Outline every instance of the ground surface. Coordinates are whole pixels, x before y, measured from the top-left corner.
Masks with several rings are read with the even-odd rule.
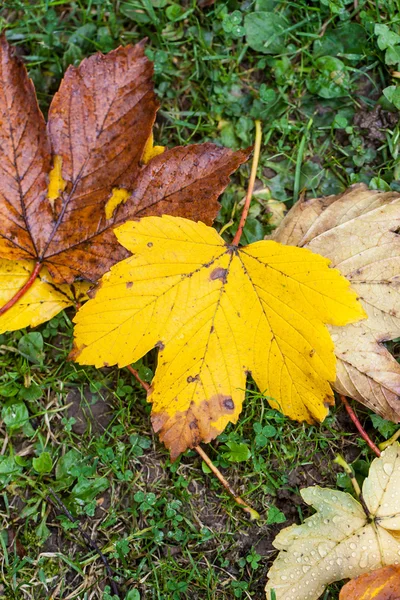
[[[267,570],[276,553],[271,543],[279,529],[308,515],[298,492],[301,487],[317,484],[347,488],[348,482],[331,461],[339,451],[355,466],[361,480],[372,457],[340,405],[319,428],[295,424],[268,408],[267,400],[256,394],[251,383],[240,424],[230,427],[206,450],[235,488],[263,515],[259,523],[250,523],[192,451],[173,464],[151,429],[145,394],[126,370],[84,368],[64,361],[70,349],[73,313],[67,311],[37,329],[36,348],[26,347],[26,331],[0,336],[0,529],[0,599],[109,599],[112,594],[106,568],[95,551],[87,546],[66,512],[78,519],[81,527],[102,549],[115,575],[121,599],[195,600],[262,599]],[[105,51],[148,36],[148,54],[155,62],[155,85],[162,104],[156,131],[156,142],[171,146],[210,139],[235,148],[252,144],[255,117],[263,120],[264,140],[257,194],[245,232],[248,242],[260,239],[272,229],[267,202],[271,197],[290,206],[301,192],[309,196],[340,192],[351,183],[363,181],[375,188],[400,190],[400,171],[397,158],[399,131],[395,107],[383,96],[383,89],[395,84],[397,65],[375,33],[375,24],[387,24],[394,34],[400,32],[400,5],[394,0],[247,1],[185,2],[175,4],[169,0],[91,1],[2,1],[0,25],[26,62],[45,112],[67,66],[98,50]],[[244,164],[224,196],[217,229],[232,219],[231,232],[235,230],[249,170]],[[393,425],[372,418],[362,407],[356,407],[361,419],[377,443],[392,435]],[[229,440],[242,444],[242,463],[227,454]],[[155,358],[152,354],[140,366],[141,375],[150,381]],[[260,30],[251,29],[255,11],[262,11]],[[323,599],[337,600],[339,586],[332,586]],[[44,450],[49,453],[47,464],[32,462]],[[396,103],[392,88],[385,94]],[[66,507],[58,506],[53,491]],[[400,348],[392,343],[395,356]]]

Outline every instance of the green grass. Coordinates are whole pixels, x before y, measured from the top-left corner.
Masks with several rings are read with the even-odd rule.
[[[173,464],[151,429],[145,394],[126,370],[84,368],[66,361],[72,338],[71,313],[67,311],[29,334],[25,331],[0,336],[0,523],[0,599],[111,599],[106,571],[98,555],[84,544],[78,529],[52,501],[52,489],[106,555],[119,586],[121,598],[157,600],[263,598],[266,573],[275,554],[271,542],[279,529],[308,515],[298,489],[316,483],[349,489],[349,482],[331,462],[338,451],[354,464],[361,480],[372,457],[339,406],[321,427],[299,425],[270,410],[267,402],[250,384],[240,424],[230,427],[206,450],[238,492],[263,515],[259,523],[251,523],[192,451]],[[375,25],[387,25],[393,33],[400,33],[400,3],[393,0],[347,2],[343,0],[219,2],[202,9],[194,2],[175,4],[167,0],[93,1],[82,2],[6,0],[0,10],[0,23],[26,62],[45,113],[66,68],[99,50],[104,52],[148,36],[148,55],[155,63],[155,84],[161,103],[155,141],[170,146],[210,140],[235,148],[252,145],[255,118],[263,121],[264,142],[258,176],[258,189],[245,230],[246,241],[260,240],[273,229],[267,202],[272,198],[290,206],[296,197],[339,193],[352,183],[361,181],[379,189],[400,190],[398,155],[399,132],[393,58],[398,45],[385,49],[385,30],[376,30]],[[225,234],[229,238],[236,228],[250,168],[244,164],[223,197],[217,229],[232,221]],[[377,442],[392,435],[391,425],[368,416],[367,410],[357,409]],[[264,39],[250,28],[256,9],[264,12],[261,31],[273,31]],[[143,379],[151,380],[155,356],[150,354],[139,366]],[[323,598],[337,600],[339,586],[332,586]]]

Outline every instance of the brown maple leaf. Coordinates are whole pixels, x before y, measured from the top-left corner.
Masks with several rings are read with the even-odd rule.
[[[38,106],[33,85],[22,62],[15,56],[3,35],[0,42],[0,259],[36,261],[36,271],[45,265],[56,283],[70,283],[77,278],[95,281],[114,264],[126,256],[127,252],[117,241],[112,229],[127,220],[148,215],[174,214],[211,224],[219,208],[217,198],[227,184],[229,175],[247,158],[249,151],[234,152],[210,143],[173,148],[154,158],[145,166],[141,160],[154,123],[158,105],[152,82],[153,66],[144,53],[144,44],[120,47],[106,55],[98,53],[84,60],[79,67],[69,67],[50,107],[47,127]],[[125,202],[118,205],[110,219],[106,215],[105,208],[114,188],[129,189]],[[49,194],[49,175],[52,169],[51,190]]]

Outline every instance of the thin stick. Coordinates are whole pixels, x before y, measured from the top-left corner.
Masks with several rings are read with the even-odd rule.
[[[30,289],[37,277],[42,267],[42,263],[37,262],[31,274],[26,282],[18,291],[4,306],[0,308],[0,316],[2,315],[15,305],[26,292]]]
[[[233,498],[250,516],[251,520],[259,519],[260,517],[259,513],[248,505],[244,500],[238,496],[229,483],[200,446],[193,447],[214,474]],[[149,385],[141,379],[137,371],[129,365],[125,366],[148,393],[150,389]]]
[[[139,383],[145,390],[148,393],[150,389],[150,385],[143,381],[140,377],[137,370],[134,369],[131,365],[127,365],[126,367],[136,379]]]
[[[90,550],[94,550],[100,558],[106,570],[112,593],[119,598],[121,597],[119,593],[118,587],[113,577],[113,572],[109,564],[107,559],[97,545],[83,529],[80,524],[80,522],[73,517],[61,500],[49,486],[49,489],[56,502],[56,503],[50,498],[48,498],[53,505],[58,506],[58,508],[62,510],[65,515],[72,523],[76,524],[79,531],[85,543],[89,548]]]
[[[255,520],[260,518],[259,513],[254,509],[249,506],[241,497],[237,496],[235,492],[229,483],[200,446],[193,447],[213,473],[233,498],[243,509],[246,512],[250,515],[251,520]]]
[[[255,122],[255,131],[256,129],[255,138],[254,153],[250,177],[245,201],[238,229],[233,239],[232,243],[233,247],[239,244],[248,214],[252,197],[257,171],[260,155],[262,133],[261,122],[257,120]]]
[[[340,393],[340,398],[345,407],[347,412],[360,434],[369,446],[378,457],[382,454],[379,449],[370,438],[362,426],[357,416],[349,404],[346,397]]]

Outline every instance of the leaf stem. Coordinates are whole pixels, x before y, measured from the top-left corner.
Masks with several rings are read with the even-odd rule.
[[[206,453],[199,445],[193,448],[200,456],[210,469],[233,498],[243,509],[243,510],[249,514],[251,520],[255,520],[260,519],[260,514],[254,509],[247,504],[242,498],[238,496],[225,478],[219,470],[213,463]]]
[[[138,371],[131,366],[132,365],[127,365],[126,367],[136,379],[140,385],[144,388],[147,393],[148,393],[150,389],[150,385],[142,380],[139,375]]]
[[[261,121],[257,120],[255,122],[255,129],[256,131],[255,136],[254,153],[250,177],[246,197],[238,229],[231,244],[237,247],[241,238],[248,214],[249,210],[254,187],[260,155],[260,153],[262,134]]]
[[[248,505],[241,497],[239,497],[219,470],[212,462],[211,460],[205,452],[199,445],[193,448],[199,455],[233,498],[237,504],[244,508],[242,509],[250,515],[251,520],[255,520],[260,518],[259,513]],[[130,365],[125,366],[136,379],[147,393],[149,392],[151,386],[142,380],[139,375],[137,370]]]
[[[383,442],[378,445],[379,449],[382,451],[384,450],[395,442],[400,436],[400,429],[398,429],[390,438]]]
[[[37,262],[31,274],[28,279],[22,287],[18,291],[4,306],[0,308],[0,316],[7,312],[11,308],[17,303],[20,299],[31,287],[35,281],[42,267],[42,262]]]
[[[357,480],[355,476],[355,473],[352,467],[345,461],[344,457],[338,454],[333,462],[339,465],[349,477],[353,486],[355,493],[359,499],[361,495],[361,490]]]
[[[360,434],[369,446],[378,457],[382,454],[379,449],[370,438],[362,426],[357,416],[349,404],[346,397],[341,394],[339,396],[346,409],[346,410],[350,417]]]

